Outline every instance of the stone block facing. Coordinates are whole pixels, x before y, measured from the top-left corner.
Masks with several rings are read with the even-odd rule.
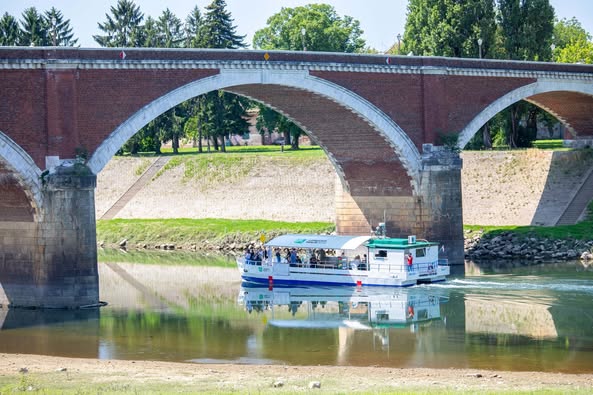
[[[84,167],[73,167],[68,169],[61,169],[54,175],[50,175],[46,186],[43,190],[44,205],[42,209],[39,222],[0,222],[0,236],[4,241],[0,257],[0,305],[12,307],[33,307],[74,308],[98,303],[99,298],[94,200],[95,176],[88,174]],[[19,236],[26,235],[26,239]]]

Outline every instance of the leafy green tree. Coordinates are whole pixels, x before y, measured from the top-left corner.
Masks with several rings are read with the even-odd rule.
[[[494,0],[469,0],[465,1],[449,0],[410,0],[408,7],[408,13],[403,40],[407,51],[411,51],[414,55],[435,56],[468,57],[491,57],[491,49],[494,44],[494,37],[496,29]],[[482,40],[480,45],[477,40]]]
[[[45,28],[46,32],[44,45],[59,46],[76,46],[79,39],[75,39],[69,19],[64,20],[63,13],[54,7],[53,6],[50,10],[45,12],[44,16]]]
[[[98,44],[104,47],[137,47],[142,46],[143,29],[142,24],[144,16],[139,7],[131,0],[118,0],[117,7],[110,7],[111,15],[107,14],[105,23],[98,23],[99,29],[106,35],[94,35],[93,38]]]
[[[499,0],[498,22],[504,51],[504,58],[515,60],[533,60],[546,61],[551,59],[551,48],[555,15],[554,10],[548,0]]]
[[[574,63],[593,64],[593,43],[590,41],[579,39],[579,40],[570,42],[569,44],[559,50],[556,50],[556,61],[562,63]]]
[[[267,21],[267,27],[255,32],[252,45],[257,49],[278,50],[300,50],[356,53],[362,52],[365,46],[365,42],[361,37],[363,32],[358,21],[349,16],[340,17],[332,6],[325,4],[311,4],[293,8],[283,7],[280,12],[270,17]]]
[[[5,46],[14,46],[19,44],[21,33],[17,20],[11,15],[5,12],[0,20],[0,45]]]
[[[45,22],[43,16],[39,13],[35,7],[30,7],[25,9],[22,15],[22,18],[20,22],[21,26],[21,36],[19,41],[20,45],[27,46],[43,46],[46,42],[46,35]]]
[[[211,4],[206,7],[206,13],[203,22],[200,37],[199,46],[205,48],[213,48],[232,49],[243,48],[247,45],[243,41],[246,36],[241,36],[236,33],[236,26],[233,25],[233,20],[230,13],[226,9],[226,2],[223,0],[213,0]]]
[[[579,21],[574,16],[571,20],[564,19],[557,22],[554,27],[554,36],[553,40],[554,48],[554,60],[563,63],[593,63],[593,45],[591,42],[591,35],[584,29]]]
[[[553,43],[558,50],[564,48],[573,42],[584,41],[590,41],[592,36],[584,29],[579,21],[574,17],[570,19],[563,19],[555,23],[553,34]]]
[[[159,28],[155,19],[150,16],[148,16],[145,21],[142,31],[142,36],[141,40],[144,47],[153,48],[158,47],[159,41]]]

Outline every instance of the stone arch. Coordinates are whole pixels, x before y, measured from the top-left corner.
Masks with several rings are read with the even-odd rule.
[[[0,131],[0,162],[6,165],[9,170],[15,175],[19,183],[36,211],[38,207],[41,207],[42,198],[41,189],[41,171],[30,156],[16,143],[5,134]]]
[[[117,128],[110,135],[96,150],[89,161],[88,166],[94,174],[100,172],[121,146],[141,128],[150,121],[171,108],[191,98],[211,91],[244,85],[261,84],[267,84],[285,86],[308,91],[327,98],[352,111],[362,118],[387,140],[410,177],[413,189],[417,191],[421,162],[421,157],[415,145],[403,130],[389,117],[370,102],[349,90],[326,80],[309,75],[308,70],[240,69],[223,69],[217,75],[201,79],[185,85],[155,100],[134,114]],[[326,151],[331,162],[345,185],[340,165],[335,161],[330,153]],[[272,107],[274,103],[264,103]]]
[[[498,113],[514,103],[523,100],[529,101],[529,98],[535,95],[552,92],[557,92],[561,91],[579,93],[593,96],[593,85],[575,82],[536,81],[537,82],[518,88],[504,95],[489,105],[481,112],[466,126],[460,134],[457,146],[463,149],[465,146],[484,124]],[[533,102],[565,123],[568,123],[564,119],[554,112],[554,108],[542,107],[539,103]]]

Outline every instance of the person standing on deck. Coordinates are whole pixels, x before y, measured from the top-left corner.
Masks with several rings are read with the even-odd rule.
[[[413,271],[413,258],[411,252],[407,254],[407,261],[408,271],[411,272]]]

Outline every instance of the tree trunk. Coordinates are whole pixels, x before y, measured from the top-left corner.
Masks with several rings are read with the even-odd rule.
[[[292,138],[291,145],[291,149],[298,150],[299,148],[299,136],[297,135],[295,136],[291,136]]]
[[[226,152],[226,144],[225,135],[221,135],[221,152]]]
[[[174,135],[172,139],[172,146],[174,154],[178,154],[179,152],[179,139],[178,135]]]
[[[215,134],[215,136],[212,136],[212,140],[214,148],[215,151],[219,151],[219,143],[218,138]]]
[[[284,140],[284,144],[287,145],[291,143],[291,139],[290,132],[288,131],[284,131],[283,134]]]
[[[510,122],[511,130],[509,136],[509,147],[512,148],[517,148],[517,143],[516,145],[518,130],[518,122],[517,118],[518,110],[518,106],[517,104],[513,104],[510,108]]]
[[[486,122],[482,129],[483,143],[484,148],[489,149],[493,148],[492,147],[492,142],[489,125],[489,122]]]

